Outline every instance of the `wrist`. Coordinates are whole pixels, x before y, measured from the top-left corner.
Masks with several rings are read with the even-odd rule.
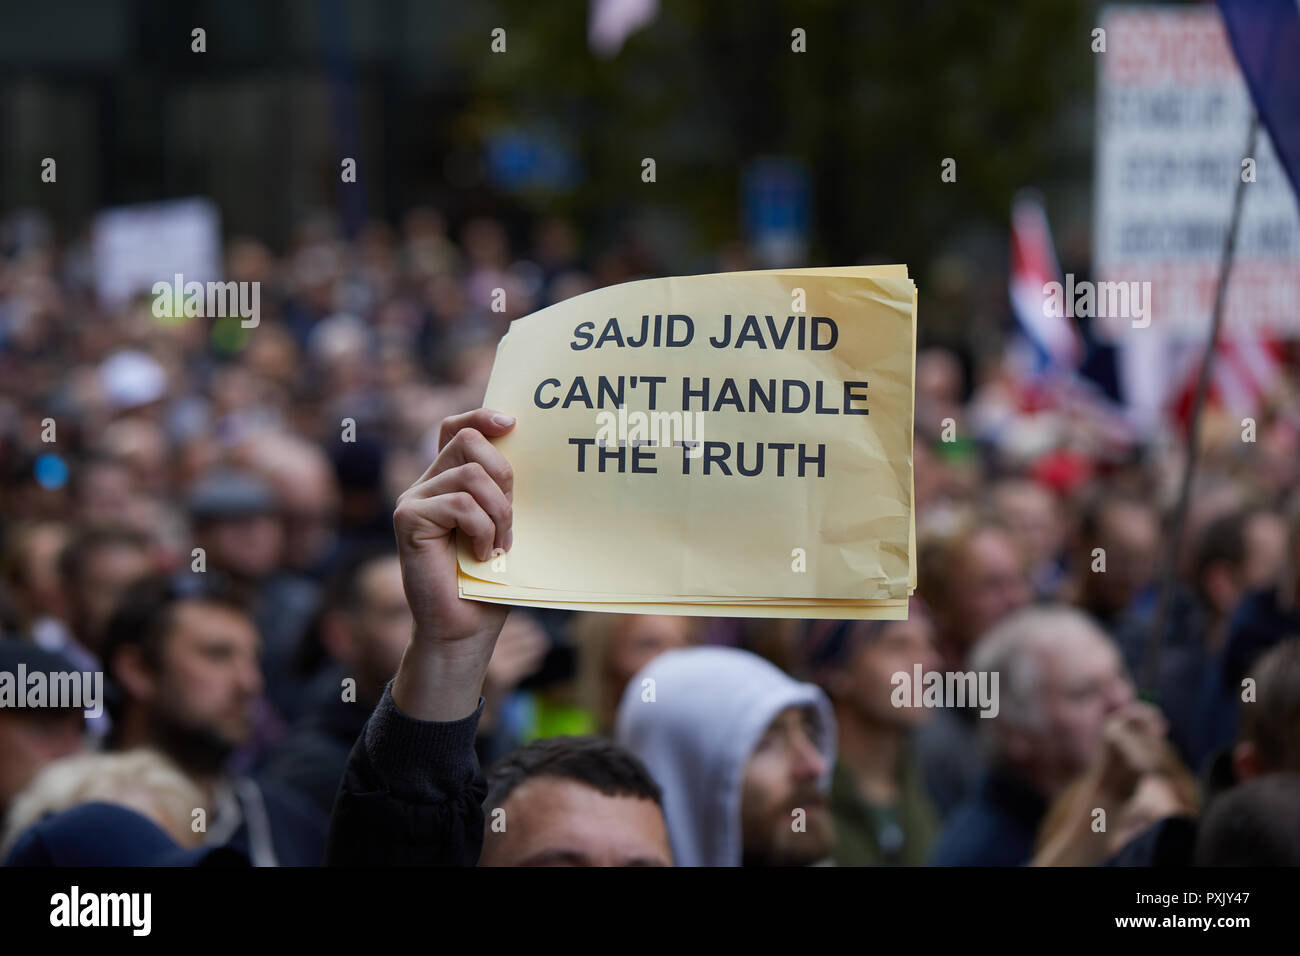
[[[463,719],[476,711],[495,641],[490,635],[484,640],[465,640],[454,642],[429,642],[414,638],[407,648],[393,684],[393,700],[406,715],[421,720],[450,721]]]

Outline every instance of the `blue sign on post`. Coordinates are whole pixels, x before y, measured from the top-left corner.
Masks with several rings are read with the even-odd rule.
[[[810,172],[801,160],[784,157],[766,157],[750,161],[745,168],[742,181],[743,221],[751,252],[757,263],[769,268],[780,268],[804,265],[809,251],[812,193]]]

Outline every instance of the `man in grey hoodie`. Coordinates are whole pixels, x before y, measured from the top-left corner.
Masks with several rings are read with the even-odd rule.
[[[836,747],[833,711],[821,688],[794,680],[769,662],[749,652],[719,646],[670,651],[656,658],[630,681],[621,701],[616,724],[617,742],[640,758],[662,790],[664,813],[675,860],[678,866],[807,865],[826,859],[832,849],[833,832],[827,792]]]

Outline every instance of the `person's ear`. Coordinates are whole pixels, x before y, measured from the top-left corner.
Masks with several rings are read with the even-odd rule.
[[[1240,741],[1233,749],[1231,753],[1232,768],[1236,782],[1245,782],[1261,775],[1263,771],[1260,765],[1258,746],[1252,741]]]
[[[145,661],[140,647],[133,645],[120,647],[114,656],[113,667],[114,680],[123,688],[130,699],[145,702],[152,700],[156,692],[157,676]]]

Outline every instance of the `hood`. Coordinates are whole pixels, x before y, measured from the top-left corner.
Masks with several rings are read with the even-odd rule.
[[[622,697],[616,723],[617,741],[639,757],[662,789],[664,812],[677,866],[737,866],[742,863],[741,790],[744,771],[761,735],[781,711],[792,706],[815,706],[826,730],[820,745],[829,767],[835,762],[835,721],[828,698],[816,685],[798,682],[764,659],[746,651],[720,647],[701,647],[668,652],[654,659],[630,681]],[[653,685],[654,701],[645,699]]]

